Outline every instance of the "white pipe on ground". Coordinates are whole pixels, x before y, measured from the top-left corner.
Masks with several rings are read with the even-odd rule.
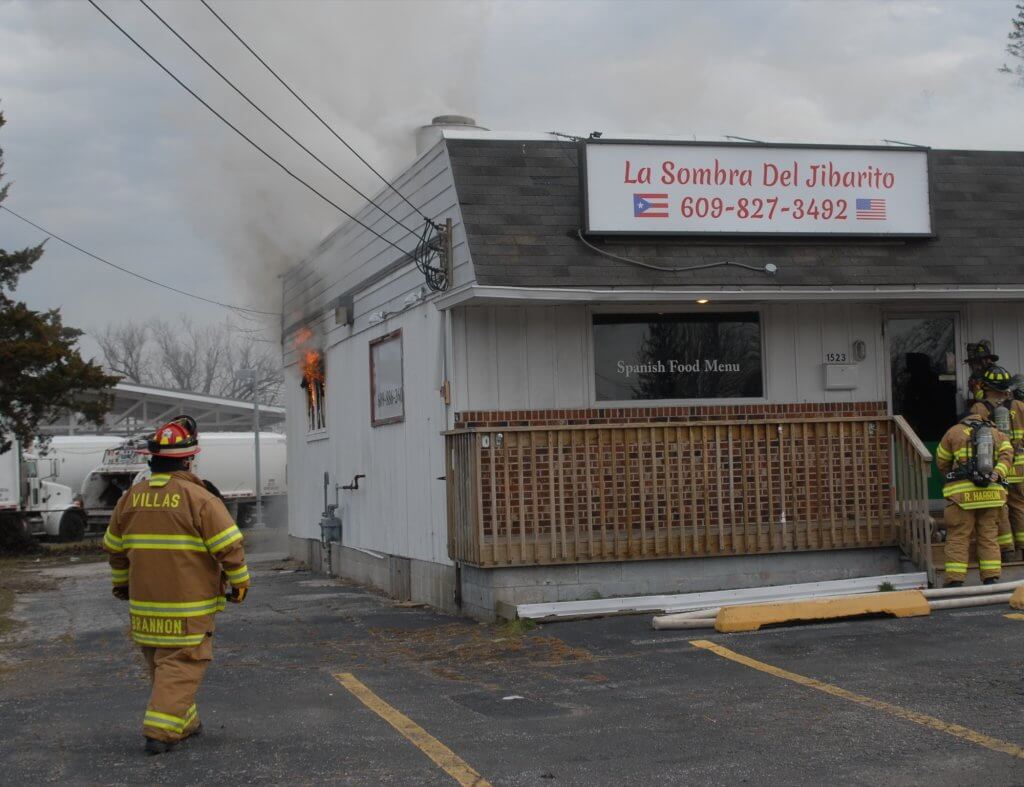
[[[927,589],[922,592],[927,599],[936,599],[987,595],[1009,591],[1024,584],[1024,579],[1010,582],[998,583],[990,585],[968,586],[945,588]]]
[[[979,596],[973,597],[945,599],[930,602],[930,606],[933,611],[944,609],[953,609],[988,605],[1003,604],[1008,603],[1013,593],[1002,593],[1004,594]]]

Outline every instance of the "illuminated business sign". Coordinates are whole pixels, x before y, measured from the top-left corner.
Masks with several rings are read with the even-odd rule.
[[[581,152],[585,232],[597,234],[680,234],[875,235],[928,236],[932,234],[928,188],[928,153],[922,149],[777,146],[744,144],[718,145],[677,143],[659,144],[596,141],[583,144]]]

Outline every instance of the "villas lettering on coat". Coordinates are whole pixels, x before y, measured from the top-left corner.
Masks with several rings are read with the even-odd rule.
[[[132,508],[147,508],[151,509],[166,508],[171,508],[175,509],[179,507],[181,498],[181,494],[175,493],[142,492],[140,493],[132,493]]]

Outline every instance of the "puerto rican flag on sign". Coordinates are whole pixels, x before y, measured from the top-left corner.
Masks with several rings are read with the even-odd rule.
[[[873,198],[869,199],[861,198],[856,198],[856,220],[875,220],[882,221],[886,220],[886,200],[881,198]]]
[[[668,193],[633,193],[633,205],[634,217],[653,218],[668,218]]]

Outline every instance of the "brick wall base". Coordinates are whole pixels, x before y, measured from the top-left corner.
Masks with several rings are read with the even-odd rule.
[[[642,406],[609,408],[489,411],[456,412],[455,429],[540,426],[609,425],[628,423],[677,423],[723,421],[760,421],[773,418],[867,417],[884,415],[888,412],[886,402],[869,402],[793,403],[646,407]]]

